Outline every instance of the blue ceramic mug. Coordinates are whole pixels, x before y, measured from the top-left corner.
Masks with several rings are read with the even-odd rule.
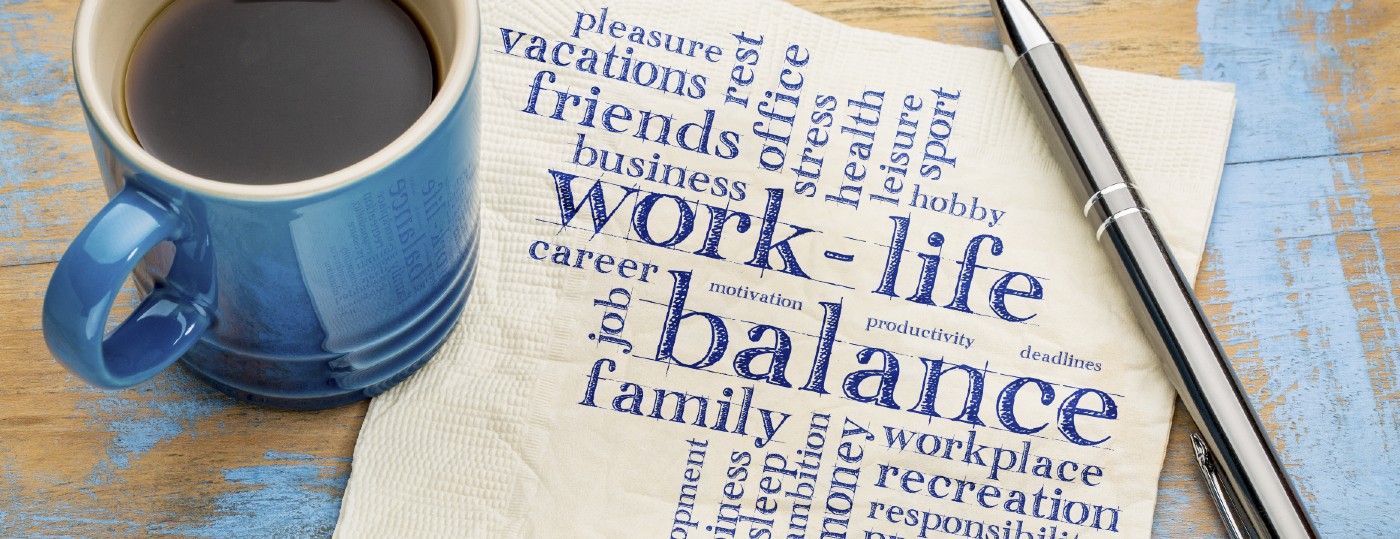
[[[475,198],[480,108],[477,76],[479,18],[475,3],[458,0],[404,0],[417,13],[436,54],[440,76],[439,91],[421,118],[388,146],[352,166],[321,177],[274,186],[225,183],[192,176],[159,161],[138,145],[127,123],[122,92],[126,63],[143,29],[170,0],[85,0],[79,10],[74,39],[74,73],[103,179],[112,198],[76,238],[55,269],[44,299],[44,334],[52,354],[84,380],[104,388],[128,387],[148,379],[178,360],[209,383],[240,400],[283,408],[325,408],[373,396],[410,375],[436,352],[456,320],[470,288],[475,264],[479,214]],[[144,298],[131,315],[110,334],[106,331],[109,311],[129,273]]]

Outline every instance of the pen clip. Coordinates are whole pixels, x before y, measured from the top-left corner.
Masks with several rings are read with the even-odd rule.
[[[1236,502],[1232,492],[1227,491],[1226,482],[1215,462],[1208,446],[1198,433],[1192,433],[1190,437],[1197,462],[1213,501],[1230,536],[1235,539],[1252,539],[1257,537],[1241,518],[1239,506]]]

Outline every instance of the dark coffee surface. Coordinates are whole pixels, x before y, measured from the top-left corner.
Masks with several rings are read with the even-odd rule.
[[[434,84],[432,60],[424,38],[412,18],[391,0],[176,0],[153,21],[136,46],[127,74],[126,99],[129,120],[141,145],[159,159],[181,170],[211,180],[247,184],[277,184],[312,178],[344,168],[373,154],[403,133],[424,112],[432,97]]]

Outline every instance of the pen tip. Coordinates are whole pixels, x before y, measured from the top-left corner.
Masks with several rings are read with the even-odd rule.
[[[1206,466],[1209,461],[1209,449],[1202,437],[1196,433],[1191,433],[1190,438],[1195,456],[1202,466]]]
[[[997,24],[1004,50],[1009,61],[1013,62],[1027,51],[1040,45],[1055,42],[1036,13],[1025,0],[991,0],[991,8]]]

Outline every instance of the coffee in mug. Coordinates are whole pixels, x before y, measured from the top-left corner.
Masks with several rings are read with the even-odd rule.
[[[434,67],[428,44],[413,17],[392,0],[259,0],[176,0],[161,11],[138,40],[125,77],[127,114],[139,144],[157,158],[185,172],[218,181],[252,184],[285,183],[324,175],[364,159],[402,134],[425,110],[434,92]]]

